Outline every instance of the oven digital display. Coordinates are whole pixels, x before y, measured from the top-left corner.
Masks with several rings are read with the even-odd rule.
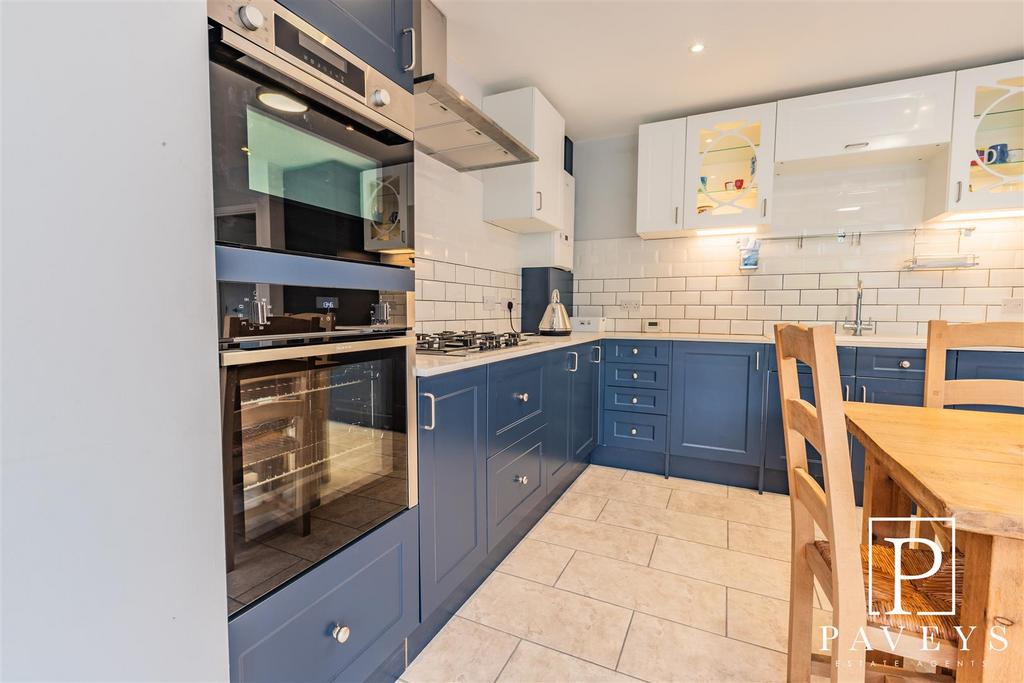
[[[361,96],[365,96],[365,75],[364,71],[298,29],[280,16],[275,16],[275,45],[337,82],[354,91]]]

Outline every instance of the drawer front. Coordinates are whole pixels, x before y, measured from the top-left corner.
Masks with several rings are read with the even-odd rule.
[[[542,485],[542,472],[544,457],[544,438],[546,430],[543,426],[507,449],[488,459],[487,466],[488,492],[488,547],[492,550],[530,509],[532,505],[544,492]]]
[[[508,447],[546,422],[545,367],[547,354],[535,354],[527,357],[493,364],[488,367],[488,453],[492,455]]]
[[[861,377],[923,379],[925,368],[925,349],[875,349],[861,347],[857,351],[856,376]]]
[[[851,375],[855,374],[857,347],[841,346],[837,348],[839,368],[841,375]],[[768,357],[768,368],[773,371],[777,371],[777,362],[774,345],[769,345],[767,349]],[[811,368],[798,360],[797,367],[798,373],[802,373],[810,374]]]
[[[364,680],[398,648],[418,622],[418,581],[417,512],[412,510],[403,513],[345,550],[229,622],[230,677],[232,681],[299,681]],[[346,642],[340,643],[331,635],[336,625],[348,627],[351,632]]]
[[[605,367],[604,385],[609,386],[631,387],[664,390],[668,388],[670,375],[668,366],[658,365],[648,365],[633,363],[608,363]]]
[[[668,415],[668,392],[663,390],[641,389],[635,389],[620,387],[608,387],[605,392],[604,408],[608,410],[615,410],[662,415]]]
[[[603,414],[603,429],[604,441],[606,445],[634,449],[661,452],[665,452],[667,440],[667,422],[666,417],[657,415],[639,414],[607,410]]]
[[[605,350],[608,362],[623,362],[653,364],[668,364],[671,353],[671,347],[669,342],[663,342],[632,340],[612,340],[605,342]]]

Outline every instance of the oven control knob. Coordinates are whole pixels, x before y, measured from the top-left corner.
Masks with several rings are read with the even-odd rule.
[[[244,5],[239,8],[238,13],[239,20],[246,29],[254,31],[259,29],[263,26],[265,19],[263,14],[257,7],[250,5]]]
[[[389,93],[386,89],[375,89],[371,95],[371,104],[378,107],[381,107],[389,105],[391,101],[391,97]]]

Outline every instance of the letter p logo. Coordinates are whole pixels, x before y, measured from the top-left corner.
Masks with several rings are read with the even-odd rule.
[[[869,614],[878,615],[879,612],[869,608],[873,603],[873,590],[876,579],[893,581],[894,608],[886,613],[908,615],[912,613],[902,607],[903,581],[924,579],[935,575],[942,566],[943,551],[940,545],[932,539],[917,537],[886,537],[885,540],[893,545],[894,555],[893,577],[879,571],[877,577],[873,565],[873,553],[869,551],[868,568],[868,592]],[[907,566],[907,553],[916,550],[906,547],[912,544],[927,547],[930,555],[930,568],[917,574],[904,573]],[[871,528],[874,522],[925,522],[934,521],[946,523],[951,530],[953,543],[955,548],[955,531],[954,518],[937,518],[918,517],[914,518],[869,518],[868,525],[869,537],[873,537]],[[955,552],[951,551],[952,570],[949,577],[950,605],[955,605],[956,577],[955,579],[956,561]],[[956,611],[944,612],[919,612],[920,615],[953,615]],[[920,558],[915,563],[920,568]]]

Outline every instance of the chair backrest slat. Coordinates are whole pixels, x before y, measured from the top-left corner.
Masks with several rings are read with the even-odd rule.
[[[942,320],[929,321],[925,375],[924,406],[935,408],[943,408],[949,405],[976,405],[1024,407],[1024,382],[1004,379],[946,379],[946,362],[947,352],[952,349],[992,347],[1011,348],[1024,348],[1024,323],[1014,322],[1001,322],[950,324]]]

